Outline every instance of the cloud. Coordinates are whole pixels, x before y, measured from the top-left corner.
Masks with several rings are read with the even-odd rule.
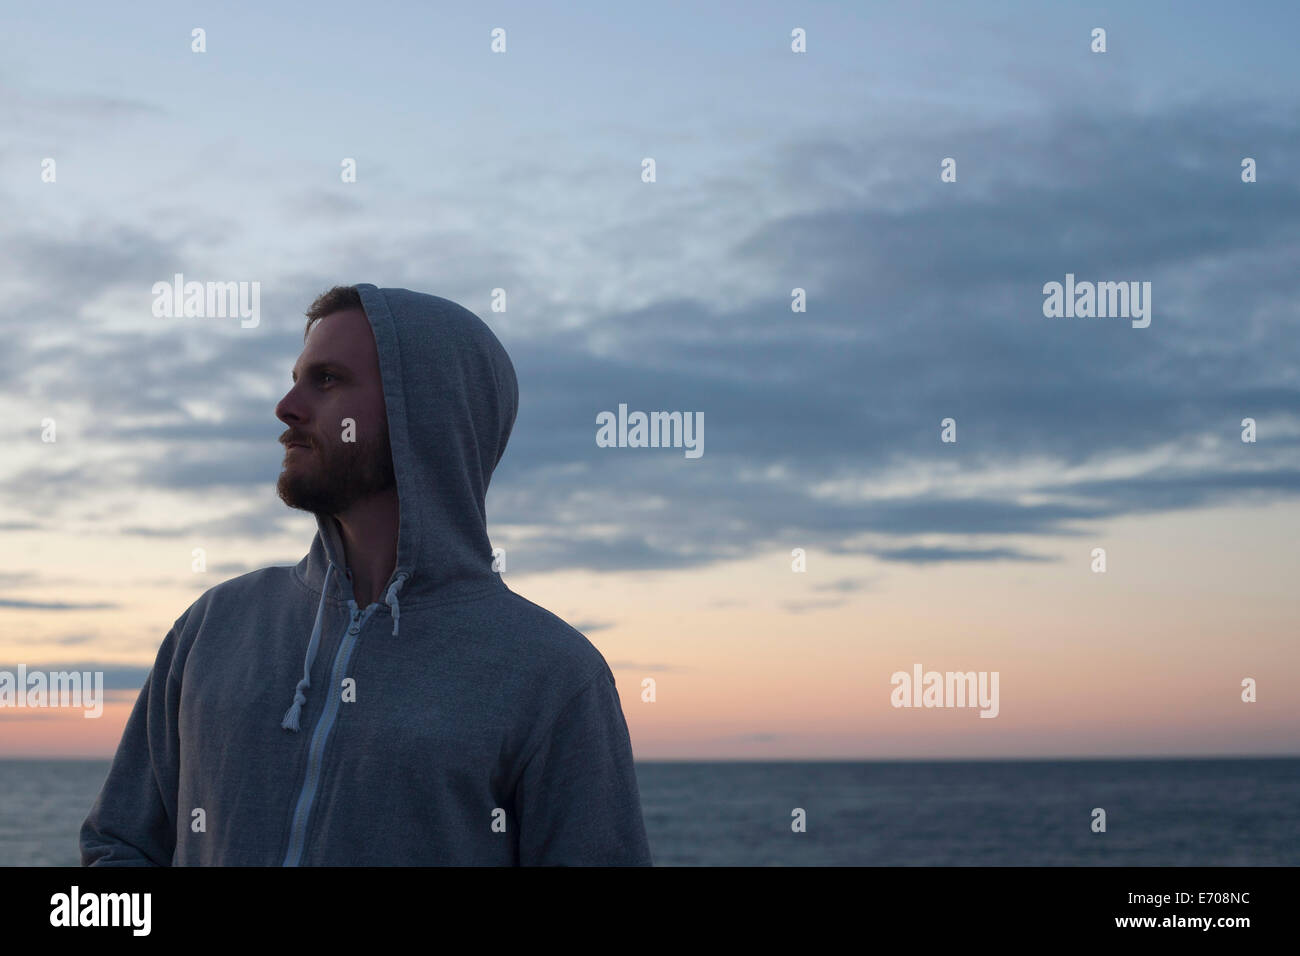
[[[840,606],[847,602],[842,599],[835,600],[807,601],[784,601],[781,606],[791,613],[801,613],[809,611],[823,610]]]
[[[148,538],[180,539],[201,536],[236,536],[252,538],[274,537],[283,533],[308,513],[288,508],[280,499],[272,494],[252,509],[241,509],[216,518],[167,527],[131,525],[115,529],[115,533]],[[299,558],[283,563],[296,564]]]
[[[89,634],[71,634],[54,637],[18,637],[10,639],[12,643],[36,645],[45,645],[52,644],[66,646],[72,646],[89,643],[100,639],[98,636]]]
[[[1079,536],[1127,515],[1296,496],[1300,483],[1295,457],[1300,346],[1300,188],[1282,175],[1243,185],[1236,172],[1244,148],[1264,165],[1285,168],[1297,123],[1285,109],[1221,103],[1127,111],[1057,108],[1014,120],[967,117],[962,128],[878,129],[771,149],[779,178],[736,184],[732,203],[769,195],[780,212],[736,237],[693,243],[692,274],[725,269],[749,285],[726,301],[682,276],[681,220],[658,214],[631,241],[608,244],[608,268],[627,271],[658,298],[576,309],[581,321],[564,325],[563,273],[549,285],[479,235],[467,239],[464,263],[486,282],[401,266],[400,282],[470,302],[501,335],[515,362],[521,389],[520,417],[487,499],[494,543],[509,546],[512,571],[626,571],[701,567],[801,545],[902,563],[1051,560],[1007,538]],[[25,315],[50,315],[79,333],[63,344],[26,346],[9,364],[6,390],[39,394],[59,383],[96,418],[82,459],[21,467],[0,485],[56,515],[62,501],[101,489],[236,490],[260,505],[213,521],[124,528],[132,536],[282,535],[293,522],[274,494],[283,426],[271,414],[301,343],[301,310],[332,279],[293,273],[266,284],[263,327],[245,332],[176,321],[105,332],[79,304],[140,292],[176,267],[175,236],[158,229],[111,224],[81,233],[0,236],[17,272],[31,272],[5,322],[25,329]],[[1071,273],[1080,278],[1152,281],[1153,324],[1139,331],[1123,321],[1044,319],[1041,286]],[[631,409],[704,412],[705,456],[688,461],[679,449],[596,448],[594,415],[624,403]],[[377,238],[355,261],[355,272],[390,285],[388,262],[441,262],[451,239],[436,227],[387,239],[362,208],[348,228]],[[496,316],[479,306],[483,288],[518,280],[509,314]],[[345,199],[306,190],[286,202],[326,216]],[[939,184],[936,159],[956,150],[960,146],[958,183]],[[1236,435],[1244,416],[1261,421],[1261,441],[1244,446]],[[708,187],[683,184],[684,202],[709,203]],[[851,195],[842,190],[863,168],[881,171]],[[808,290],[808,312],[790,312],[791,287]],[[939,441],[940,421],[955,418],[958,442]],[[196,397],[220,412],[217,421],[193,413]],[[820,206],[792,202],[801,195],[824,198]]]
[[[50,126],[78,123],[117,124],[129,119],[167,116],[167,111],[153,103],[118,96],[93,93],[62,93],[34,92],[0,80],[0,122],[13,134],[26,125],[38,130]]]
[[[892,549],[880,549],[869,552],[885,560],[917,564],[964,561],[1000,561],[1007,560],[1032,562],[1055,561],[1055,557],[1039,555],[1012,548],[963,549],[943,547],[914,547]]]
[[[208,567],[208,572],[215,575],[231,577],[245,574],[268,567],[281,566],[296,566],[302,558],[278,559],[264,563],[253,564],[242,562],[225,562],[212,565]]]
[[[645,663],[623,660],[609,661],[610,670],[632,671],[643,673],[682,672],[690,670],[690,668],[673,665],[654,663]]]
[[[813,585],[812,590],[817,591],[835,591],[843,593],[852,593],[868,589],[872,581],[876,580],[878,576],[873,576],[868,578],[846,578],[820,584]]]
[[[728,736],[719,739],[726,741],[733,741],[743,743],[764,743],[773,742],[781,739],[783,735],[778,733],[771,733],[759,732]]]
[[[17,609],[29,609],[58,611],[111,609],[121,606],[114,602],[58,602],[36,601],[7,598],[0,598],[0,607],[5,607]]]
[[[24,665],[28,674],[39,672],[47,674],[57,672],[103,673],[103,688],[107,691],[140,691],[152,667],[127,666],[97,662],[80,661],[75,662],[40,663],[22,662],[3,662],[1,669],[16,673],[19,663]]]

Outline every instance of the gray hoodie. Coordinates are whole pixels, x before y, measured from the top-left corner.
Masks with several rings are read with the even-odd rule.
[[[336,521],[322,515],[309,553],[294,567],[267,567],[216,585],[198,598],[170,628],[129,719],[106,781],[79,835],[82,865],[651,865],[628,733],[613,676],[599,650],[560,618],[511,591],[494,570],[486,526],[485,495],[515,422],[518,394],[512,362],[491,330],[471,312],[443,297],[358,285],[378,350],[401,513],[396,567],[380,601],[360,609],[353,598]]]

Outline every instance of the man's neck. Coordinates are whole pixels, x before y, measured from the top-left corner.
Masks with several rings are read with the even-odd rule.
[[[359,501],[345,512],[334,516],[338,524],[345,552],[344,559],[352,572],[354,598],[361,608],[381,599],[383,589],[395,569],[399,523],[398,496],[394,486],[386,491]]]

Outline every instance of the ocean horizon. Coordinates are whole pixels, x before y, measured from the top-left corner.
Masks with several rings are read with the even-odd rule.
[[[636,761],[644,818],[656,866],[1294,866],[1300,864],[1300,757],[1131,758],[940,760],[778,760]],[[78,866],[78,831],[107,775],[111,760],[0,758],[0,866]],[[1094,809],[1105,810],[1106,832],[1093,832]],[[802,818],[802,833],[792,825]]]

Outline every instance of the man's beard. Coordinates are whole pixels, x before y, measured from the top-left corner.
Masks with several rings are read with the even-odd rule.
[[[344,512],[361,499],[386,490],[396,484],[388,432],[386,424],[381,434],[370,442],[346,443],[331,447],[323,447],[318,443],[298,453],[298,460],[284,467],[277,482],[277,494],[289,507],[319,514],[337,515]]]

